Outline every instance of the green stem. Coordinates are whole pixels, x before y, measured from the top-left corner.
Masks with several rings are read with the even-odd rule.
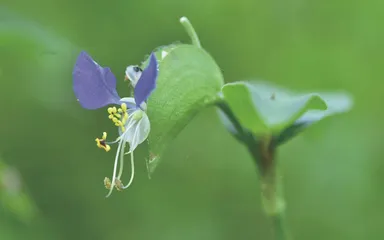
[[[180,20],[180,22],[184,27],[186,31],[190,37],[192,41],[192,44],[199,48],[201,48],[201,45],[197,34],[191,23],[188,19],[187,17],[181,17]]]
[[[271,217],[273,224],[274,231],[276,240],[288,240],[289,238],[287,234],[286,226],[285,222],[285,218],[284,213],[282,213],[272,216]]]
[[[233,125],[237,132],[237,139],[246,145],[250,154],[254,160],[260,173],[260,177],[261,195],[264,209],[266,213],[272,221],[275,238],[277,240],[290,240],[284,219],[285,211],[285,205],[282,187],[282,182],[279,174],[278,165],[275,157],[276,147],[276,140],[271,137],[266,137],[257,139],[248,131],[242,127],[229,107],[224,101],[219,101],[215,103],[227,116]]]
[[[259,147],[258,166],[260,170],[260,174],[261,190],[262,200],[264,208],[266,214],[271,218],[273,226],[275,238],[277,240],[289,240],[287,228],[285,224],[284,218],[285,212],[285,202],[283,194],[283,186],[281,177],[279,171],[278,164],[275,157],[276,146],[274,144],[272,138],[263,138],[260,142]],[[254,157],[258,157],[253,155]]]

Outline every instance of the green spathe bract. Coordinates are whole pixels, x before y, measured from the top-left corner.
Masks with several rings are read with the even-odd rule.
[[[298,129],[307,126],[328,116],[338,113],[348,111],[352,105],[352,100],[350,96],[344,92],[326,93],[308,93],[298,94],[265,82],[259,81],[249,81],[247,82],[238,82],[227,84],[222,88],[223,97],[242,126],[256,136],[264,136],[269,135],[278,136],[288,130],[297,133],[291,128]]]
[[[156,55],[159,60],[159,75],[157,81],[157,87],[149,99],[147,112],[151,123],[151,131],[148,138],[150,155],[148,164],[150,173],[155,169],[165,149],[170,143],[196,114],[204,107],[211,104],[217,99],[217,95],[223,84],[223,78],[219,68],[211,56],[203,49],[193,45],[183,44],[169,46],[157,49]]]

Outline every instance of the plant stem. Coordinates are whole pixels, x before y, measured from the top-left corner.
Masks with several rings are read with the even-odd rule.
[[[288,234],[286,228],[285,219],[284,213],[282,213],[272,216],[271,217],[273,224],[273,226],[275,237],[276,240],[288,240],[289,238],[287,234]]]
[[[276,139],[267,136],[263,138],[257,139],[247,130],[242,127],[229,107],[224,101],[219,101],[215,103],[226,115],[233,125],[237,132],[235,136],[240,141],[246,145],[250,154],[254,160],[256,164],[260,174],[261,195],[264,209],[266,213],[272,221],[273,229],[276,240],[290,240],[284,219],[285,211],[285,203],[283,194],[281,176],[279,175],[278,166],[275,155],[276,151]]]
[[[186,31],[190,37],[192,41],[192,44],[199,48],[201,48],[201,45],[197,34],[193,26],[190,21],[189,21],[187,17],[181,17],[180,20],[180,22],[184,27]]]
[[[272,225],[275,237],[276,240],[288,240],[288,234],[284,219],[285,211],[285,202],[283,194],[283,186],[281,177],[279,171],[278,164],[276,158],[276,147],[273,141],[273,137],[266,137],[262,138],[258,146],[259,150],[259,156],[252,155],[258,164],[260,174],[261,190],[262,200],[265,212],[272,220]]]

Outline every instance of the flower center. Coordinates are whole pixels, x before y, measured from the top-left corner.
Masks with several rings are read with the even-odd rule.
[[[128,120],[127,106],[125,103],[121,103],[121,108],[112,107],[108,108],[109,118],[110,119],[114,122],[116,126],[120,127],[123,133],[125,130],[125,125],[127,120]]]
[[[116,126],[120,127],[122,132],[123,132],[127,129],[125,129],[128,118],[127,106],[126,103],[122,103],[120,108],[112,107],[108,108],[108,112],[109,114],[108,118],[112,120],[112,122],[114,122]],[[113,142],[107,142],[106,140],[107,136],[107,132],[103,132],[102,138],[96,138],[95,140],[98,147],[104,149],[107,153],[111,149],[109,145],[110,144],[117,142],[117,140]]]
[[[143,112],[140,108],[139,110],[137,110],[134,112],[132,118],[133,116],[133,120],[137,121],[141,119],[143,116]]]

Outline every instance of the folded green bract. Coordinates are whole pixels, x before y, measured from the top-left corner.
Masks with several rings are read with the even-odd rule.
[[[193,45],[183,44],[171,45],[157,49],[156,54],[159,64],[159,75],[157,81],[157,88],[148,100],[148,115],[151,120],[151,131],[148,138],[150,154],[148,165],[151,174],[159,162],[164,151],[169,144],[197,113],[204,107],[211,104],[218,98],[218,94],[223,84],[223,77],[218,66],[210,55],[203,49]]]

